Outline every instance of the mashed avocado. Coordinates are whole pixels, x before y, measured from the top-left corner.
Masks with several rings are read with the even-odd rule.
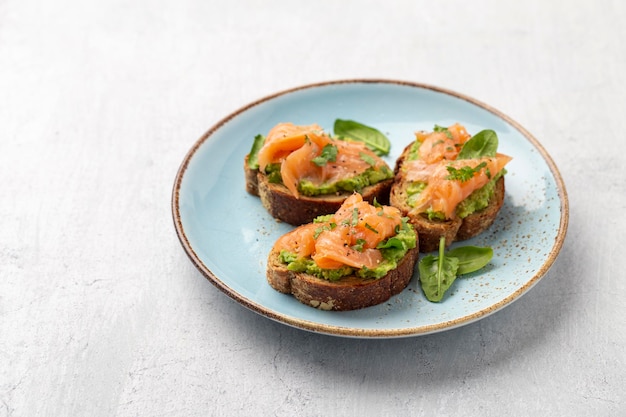
[[[368,186],[373,185],[385,180],[393,177],[393,172],[384,165],[378,171],[373,168],[369,168],[361,174],[332,183],[326,183],[318,186],[309,181],[305,180],[300,181],[298,188],[299,192],[304,195],[311,196],[334,194],[340,192],[348,192],[359,191]]]
[[[414,141],[411,146],[408,153],[407,158],[409,160],[414,160],[418,159],[418,155],[419,149],[422,143],[418,141]]]
[[[495,193],[495,186],[496,182],[504,173],[501,171],[490,181],[486,185],[479,189],[474,191],[469,197],[464,200],[457,206],[456,213],[460,218],[464,218],[473,213],[481,210],[485,208],[489,205],[489,202]]]
[[[266,166],[264,171],[267,176],[270,183],[282,183],[282,178],[280,172],[281,165],[278,163],[271,163]]]
[[[299,182],[298,191],[302,194],[308,196],[328,195],[340,192],[359,192],[364,188],[368,186],[373,185],[393,177],[393,171],[386,166],[381,166],[379,170],[370,168],[358,175],[331,183],[325,183],[320,185],[316,185],[306,179]],[[266,174],[270,183],[282,183],[280,171],[280,164],[268,164],[265,169]]]
[[[398,267],[398,263],[406,254],[408,250],[416,247],[416,233],[406,219],[403,219],[402,226],[396,235],[380,243],[377,248],[381,251],[383,261],[374,269],[363,268],[358,270],[348,266],[337,269],[322,269],[310,258],[304,258],[298,259],[296,255],[287,251],[281,251],[279,258],[281,262],[287,264],[287,269],[294,272],[303,272],[331,281],[336,281],[345,276],[352,275],[356,275],[362,278],[377,279],[383,277],[390,271]]]

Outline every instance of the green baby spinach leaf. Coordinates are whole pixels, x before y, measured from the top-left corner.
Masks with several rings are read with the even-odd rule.
[[[336,119],[334,125],[334,134],[347,140],[352,140],[362,142],[378,155],[381,156],[389,154],[391,144],[388,138],[381,132],[374,128],[352,120],[348,120]]]
[[[471,273],[479,270],[488,264],[493,256],[493,249],[489,247],[463,246],[451,250],[447,252],[447,257],[454,257],[459,260],[459,264],[457,274],[460,275]]]
[[[260,134],[255,136],[250,152],[249,151],[248,164],[249,168],[254,170],[259,168],[258,159],[258,155],[259,151],[262,147],[265,141],[265,137]]]
[[[392,237],[384,241],[380,242],[376,247],[378,249],[390,249],[390,248],[402,250],[405,249],[405,244],[403,240],[396,237]]]
[[[439,256],[427,255],[419,262],[418,267],[422,289],[427,299],[433,302],[438,302],[442,300],[444,294],[451,286],[457,276],[458,262],[458,258],[449,258],[444,255],[445,242],[445,238],[440,238],[439,252]]]
[[[433,302],[438,302],[442,300],[445,293],[448,290],[459,275],[475,272],[485,266],[492,258],[493,254],[493,250],[488,247],[465,246],[456,248],[445,253],[445,239],[442,235],[440,239],[439,251],[438,256],[434,255],[427,255],[420,260],[418,267],[422,289],[427,299]]]
[[[457,159],[473,159],[485,157],[495,157],[498,146],[498,137],[494,130],[483,130],[477,133],[466,142],[459,153]]]

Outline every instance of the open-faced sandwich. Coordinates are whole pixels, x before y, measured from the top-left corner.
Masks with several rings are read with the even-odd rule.
[[[365,200],[371,202],[375,199],[382,203],[388,202],[388,197],[394,174],[390,167],[373,151],[361,142],[334,137],[324,132],[317,124],[301,126],[290,123],[280,123],[271,129],[267,136],[257,135],[251,151],[245,158],[244,167],[246,182],[246,190],[251,194],[259,196],[263,205],[273,217],[290,224],[297,225],[308,223],[320,215],[334,213],[353,192],[359,192]]]
[[[448,127],[435,126],[434,132],[416,132],[416,140],[406,147],[396,164],[395,171],[395,178],[390,197],[390,204],[400,209],[404,216],[408,216],[419,235],[420,251],[427,252],[437,250],[441,236],[445,237],[446,246],[455,241],[464,240],[475,236],[487,229],[494,221],[503,203],[505,192],[505,166],[513,158],[497,152],[498,140],[496,133],[492,130],[484,130],[471,137],[463,126],[457,123]]]
[[[306,305],[325,310],[354,310],[382,303],[403,290],[411,280],[418,257],[418,238],[414,230],[397,208],[367,203],[358,192],[350,195],[335,213],[319,217],[312,223],[299,226],[278,239],[269,254],[267,265],[267,279],[270,285],[279,292],[290,294]]]

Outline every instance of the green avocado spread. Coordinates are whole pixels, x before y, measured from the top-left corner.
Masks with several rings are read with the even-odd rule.
[[[340,192],[358,192],[368,186],[373,185],[393,177],[393,172],[384,165],[378,171],[373,168],[369,168],[362,173],[349,178],[344,179],[331,183],[326,183],[319,185],[315,185],[311,181],[303,180],[299,182],[298,191],[307,196],[326,195],[333,194]]]
[[[377,279],[383,277],[390,271],[397,268],[399,262],[406,254],[408,250],[415,248],[417,240],[416,234],[412,227],[407,221],[407,219],[403,219],[402,225],[399,229],[396,235],[380,243],[377,247],[381,252],[383,260],[376,268],[372,269],[365,268],[357,269],[347,266],[336,269],[322,269],[310,257],[298,259],[294,253],[282,250],[279,256],[280,261],[287,264],[287,269],[294,272],[301,272],[313,275],[317,277],[331,281],[336,281],[345,276],[354,275],[366,279]]]
[[[373,185],[393,177],[393,171],[386,166],[381,166],[378,170],[371,167],[361,173],[351,177],[334,182],[326,183],[317,185],[308,180],[301,180],[298,185],[298,191],[302,194],[308,196],[328,195],[343,192],[359,192],[367,186]],[[282,179],[280,173],[280,164],[270,164],[265,168],[265,172],[270,183],[282,183]]]

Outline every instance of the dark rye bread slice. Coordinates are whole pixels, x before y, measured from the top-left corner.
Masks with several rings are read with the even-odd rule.
[[[284,263],[279,261],[279,252],[274,250],[269,254],[267,266],[267,280],[274,289],[282,293],[291,294],[302,303],[318,309],[339,311],[354,310],[376,305],[383,303],[406,288],[411,280],[419,254],[417,247],[408,251],[398,264],[397,268],[391,271],[386,275],[378,279],[363,279],[356,276],[348,276],[336,281],[330,281],[308,274],[289,271]]]
[[[335,213],[343,203],[354,192],[344,192],[330,195],[310,196],[301,195],[297,199],[283,184],[270,183],[267,176],[258,170],[249,168],[247,155],[246,156],[244,166],[247,192],[255,196],[259,196],[264,207],[272,217],[292,225],[297,226],[311,222],[318,216]],[[384,205],[389,203],[389,193],[393,182],[393,178],[378,183],[364,188],[359,191],[365,201],[371,203],[375,200],[379,203]]]
[[[430,220],[424,215],[410,213],[411,208],[407,203],[407,190],[408,183],[404,178],[400,168],[407,156],[410,144],[397,161],[395,171],[395,178],[390,195],[390,204],[400,209],[403,215],[409,217],[409,221],[418,233],[421,252],[430,252],[438,250],[440,237],[444,235],[447,247],[453,242],[469,239],[483,232],[493,224],[504,202],[505,190],[504,175],[497,180],[494,194],[490,200],[488,206],[462,219],[458,218],[446,221]]]

